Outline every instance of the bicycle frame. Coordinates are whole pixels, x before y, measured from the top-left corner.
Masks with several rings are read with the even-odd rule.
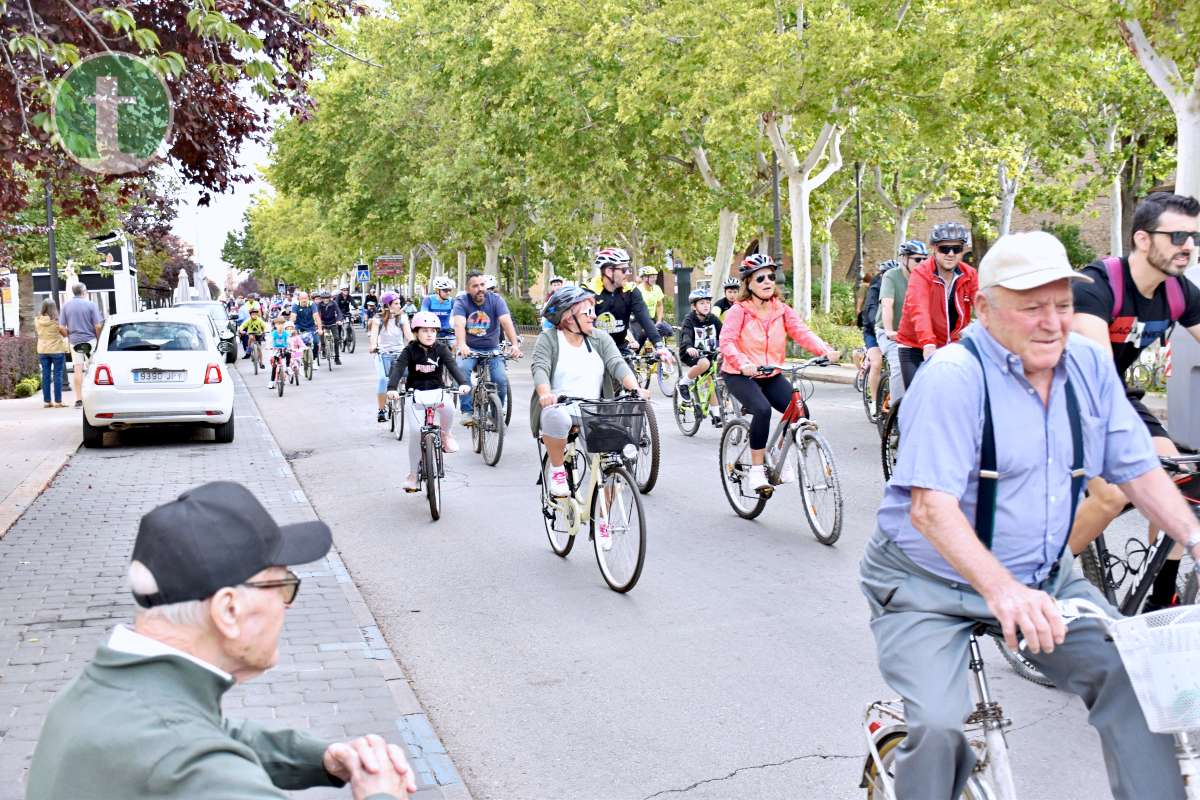
[[[581,529],[591,521],[590,510],[590,499],[597,491],[604,472],[610,462],[620,464],[622,459],[614,454],[592,454],[587,456],[588,476],[585,487],[575,487],[574,482],[574,474],[572,470],[567,470],[568,487],[571,493],[565,497],[551,497],[551,505],[562,511],[571,521],[570,536],[575,537]],[[582,454],[573,435],[568,439],[564,453],[564,464],[571,463]],[[603,518],[607,517],[610,498],[601,493],[597,507]],[[580,488],[586,488],[586,491],[580,492]]]

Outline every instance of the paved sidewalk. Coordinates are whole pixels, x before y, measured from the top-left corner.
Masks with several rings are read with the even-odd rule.
[[[0,538],[39,495],[81,443],[81,411],[72,408],[44,409],[40,392],[31,397],[22,399],[0,399],[0,483]],[[66,392],[63,397],[68,406],[73,403],[74,394]]]
[[[0,542],[0,777],[0,800],[17,800],[23,796],[24,777],[48,706],[56,692],[77,674],[116,624],[130,621],[135,607],[123,581],[140,515],[193,485],[221,478],[246,484],[280,522],[287,524],[317,517],[242,383],[237,381],[237,435],[233,445],[217,445],[208,433],[138,432],[123,434],[121,446],[98,450],[80,450]],[[418,775],[418,798],[458,800],[470,797],[335,550],[325,560],[296,569],[304,581],[295,605],[287,612],[278,667],[225,695],[224,708],[230,717],[269,720],[338,739],[373,732],[405,744]],[[294,796],[319,800],[350,797],[349,789],[300,791]]]

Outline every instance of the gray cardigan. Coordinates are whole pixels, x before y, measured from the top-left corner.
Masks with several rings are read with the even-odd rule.
[[[539,435],[541,407],[536,389],[539,384],[552,384],[559,353],[559,343],[556,329],[542,331],[534,345],[531,370],[535,386],[530,405],[530,427],[535,438]],[[602,386],[602,397],[612,397],[626,376],[633,374],[610,334],[596,329],[586,339],[592,348],[600,355],[605,367],[605,376]]]

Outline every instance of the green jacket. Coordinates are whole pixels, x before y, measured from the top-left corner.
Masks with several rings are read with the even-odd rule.
[[[102,645],[89,665],[51,704],[28,774],[26,800],[180,800],[187,798],[258,800],[287,798],[284,790],[345,785],[323,769],[322,760],[328,743],[301,731],[268,729],[252,722],[235,722],[222,718],[220,698],[235,683],[185,659],[170,655],[147,657],[120,652]],[[395,799],[390,795],[375,795],[374,800]]]
[[[530,407],[530,427],[535,438],[539,435],[541,408],[536,388],[540,384],[553,385],[554,370],[558,360],[559,344],[556,328],[540,332],[534,346],[531,368],[534,384]],[[605,376],[602,386],[602,397],[612,397],[626,375],[633,374],[611,336],[604,331],[594,330],[587,340],[592,348],[599,354],[605,366]]]

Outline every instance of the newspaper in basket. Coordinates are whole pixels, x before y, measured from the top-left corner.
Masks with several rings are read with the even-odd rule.
[[[581,428],[588,453],[621,453],[628,444],[640,449],[644,419],[644,406],[642,400],[623,400],[611,402],[581,402],[579,406],[581,418]]]
[[[1200,606],[1191,605],[1172,608],[1119,620],[1112,624],[1110,630],[1130,678],[1149,728],[1158,733],[1176,733],[1200,729]]]

